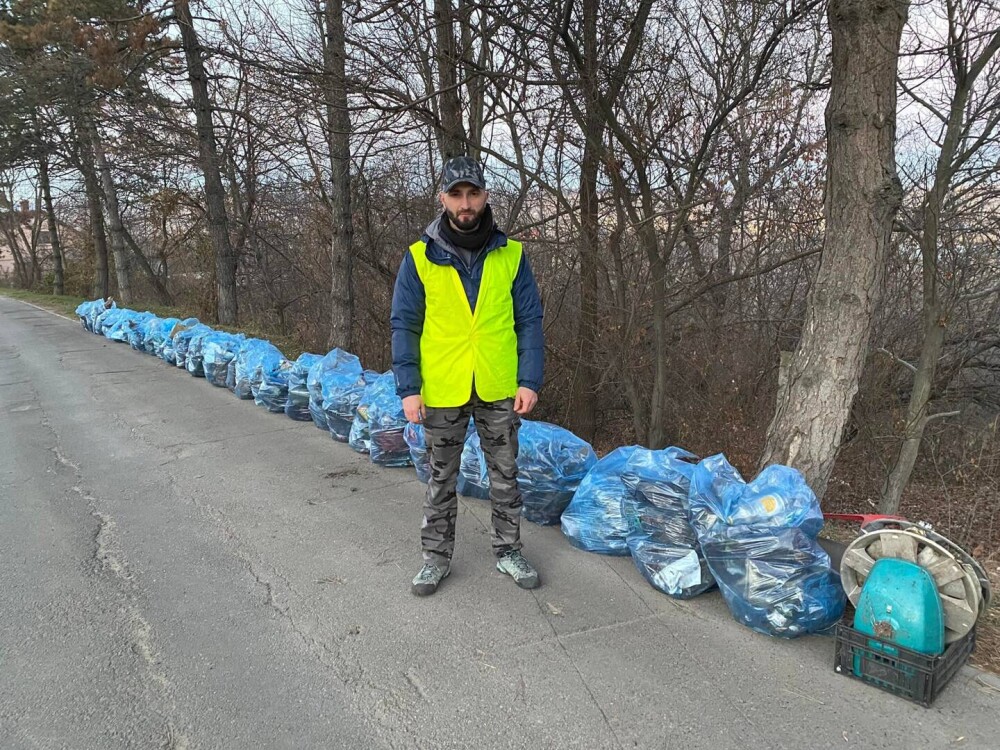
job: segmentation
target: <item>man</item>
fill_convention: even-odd
[[[521,418],[534,408],[542,382],[543,360],[542,307],[534,277],[520,243],[509,239],[494,223],[481,165],[467,155],[450,159],[444,165],[440,196],[443,211],[405,255],[396,280],[391,313],[393,364],[397,388],[408,421],[423,424],[432,474],[427,489],[421,535],[423,566],[411,584],[414,595],[431,595],[449,572],[454,549],[457,508],[456,482],[470,416],[479,434],[489,474],[492,509],[492,545],[499,571],[512,577],[517,586],[530,589],[540,585],[538,573],[522,555],[519,530],[522,501],[517,482],[517,433]]]

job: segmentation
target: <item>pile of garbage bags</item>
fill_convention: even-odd
[[[701,550],[696,534],[690,523],[687,505],[694,455],[675,446],[661,451],[638,449],[629,457],[621,479],[629,491],[624,498],[622,507],[627,526],[626,543],[638,570],[653,587],[675,598],[691,598],[706,591],[714,585],[714,580]]]
[[[717,585],[735,620],[771,636],[790,637],[826,630],[841,618],[846,600],[838,576],[816,538],[824,522],[818,502],[800,473],[785,466],[770,466],[749,483],[720,454],[700,461],[679,447],[656,451],[630,445],[613,451],[599,461],[591,445],[566,429],[544,422],[523,420],[518,435],[518,479],[525,519],[540,524],[560,524],[567,539],[579,549],[610,555],[630,555],[643,577],[655,588],[673,597],[689,598]],[[292,363],[269,341],[215,330],[194,318],[167,318],[117,307],[112,301],[92,300],[77,306],[76,313],[84,329],[154,355],[272,411],[314,424],[382,466],[414,466],[419,481],[429,482],[431,470],[423,425],[407,423],[392,374],[365,370],[357,356],[337,348],[324,355],[305,353]],[[464,496],[489,499],[490,479],[479,435],[470,419],[462,449],[457,491]]]
[[[691,473],[689,500],[691,521],[707,563],[734,618],[761,633],[788,638],[818,632],[835,625],[844,612],[845,596],[838,573],[831,569],[829,556],[815,540],[824,522],[818,501],[798,470],[778,465],[767,467],[749,484],[721,454],[702,460]]]

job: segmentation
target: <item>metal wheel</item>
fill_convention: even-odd
[[[980,617],[984,614],[991,604],[992,598],[991,584],[988,576],[982,566],[970,555],[963,549],[946,537],[935,531],[930,523],[922,521],[915,523],[901,519],[887,519],[873,520],[861,528],[863,532],[875,531],[884,528],[896,528],[912,531],[933,541],[950,551],[955,558],[964,566],[969,566],[980,583],[981,592]]]
[[[979,616],[984,600],[983,589],[974,569],[958,560],[949,547],[920,533],[918,529],[895,529],[885,528],[868,532],[854,540],[845,551],[840,568],[843,586],[852,604],[857,605],[863,585],[876,561],[885,558],[903,559],[918,564],[930,573],[936,585],[943,609],[946,644],[958,640],[971,630]]]

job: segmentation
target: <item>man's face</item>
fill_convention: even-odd
[[[458,183],[448,191],[440,193],[441,202],[452,224],[460,231],[469,231],[477,227],[482,217],[488,198],[488,192],[470,183]]]

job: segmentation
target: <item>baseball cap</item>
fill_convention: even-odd
[[[447,192],[457,184],[465,182],[485,190],[485,178],[481,165],[475,160],[467,155],[450,158],[444,165],[441,181],[441,192]]]

